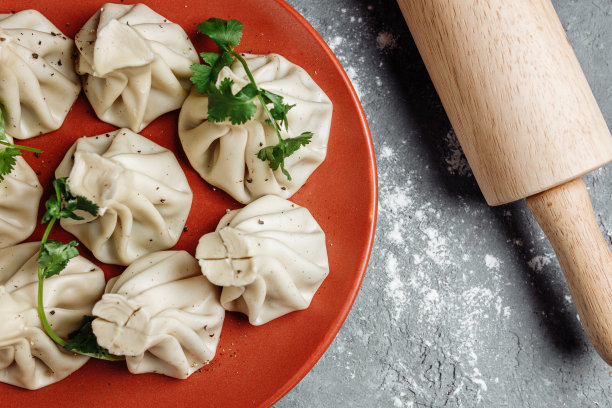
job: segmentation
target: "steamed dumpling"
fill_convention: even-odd
[[[186,155],[194,169],[209,183],[222,189],[238,201],[246,204],[262,196],[272,194],[287,198],[291,197],[306,181],[313,172],[325,159],[333,109],[331,101],[303,69],[279,55],[243,55],[247,62],[259,87],[282,96],[286,104],[295,105],[288,113],[289,133],[282,128],[282,138],[295,137],[308,130],[314,133],[311,143],[302,147],[285,160],[285,166],[292,178],[290,182],[280,169],[273,171],[268,163],[258,159],[257,154],[262,147],[276,145],[278,138],[272,126],[265,124],[267,116],[257,101],[258,110],[253,119],[241,125],[233,125],[229,122],[215,123],[208,121],[208,96],[199,94],[194,87],[184,104],[179,117],[179,136]],[[231,66],[222,69],[218,81],[229,78],[235,82],[233,93],[247,84],[246,73],[238,61]]]
[[[78,74],[85,75],[83,83],[84,90],[99,119],[120,127],[128,127],[137,133],[162,114],[180,108],[190,88],[191,64],[198,62],[198,56],[189,38],[180,26],[169,21],[143,4],[129,5],[107,3],[90,18],[75,38],[79,54],[76,66]]]
[[[6,175],[4,179],[0,184],[0,249],[21,242],[31,235],[37,223],[38,209],[43,190],[35,173],[27,163],[23,157],[18,156],[13,170],[10,174]]]
[[[80,92],[81,86],[74,69],[72,57],[74,50],[74,42],[66,36],[41,14],[33,9],[11,14],[0,14],[0,103],[4,107],[7,132],[17,139],[26,139],[56,130],[60,127],[74,102]]]
[[[112,279],[108,282],[104,296],[94,307],[93,313],[96,318],[91,325],[100,345],[116,355],[124,355],[131,373],[155,372],[177,378],[186,378],[213,359],[219,340],[225,312],[219,303],[218,289],[209,282],[201,273],[196,259],[185,251],[164,251],[150,254],[134,262],[118,277]]]
[[[0,382],[6,383],[29,389],[37,389],[61,380],[77,370],[88,361],[88,357],[66,351],[55,343],[46,333],[42,327],[37,312],[37,260],[40,242],[30,242],[0,250]],[[81,256],[70,260],[66,268],[59,274],[45,280],[44,287],[44,307],[49,323],[60,337],[65,338],[81,325],[84,315],[89,315],[94,304],[103,294],[105,282],[102,270]]]
[[[97,204],[100,208],[98,217],[82,214],[85,220],[61,219],[62,227],[77,237],[93,254],[100,261],[112,264],[127,265],[136,259],[151,252],[168,249],[176,244],[181,234],[191,207],[192,193],[185,175],[173,153],[148,139],[127,129],[121,129],[117,131],[93,137],[81,137],[69,150],[57,169],[55,174],[57,178],[68,177],[68,185],[72,194],[84,196]]]
[[[204,235],[200,240],[196,252],[203,274],[213,283],[222,287],[221,303],[226,310],[242,312],[247,315],[251,324],[260,325],[292,311],[306,309],[329,270],[324,233],[307,209],[276,196],[265,196],[238,210],[231,211],[221,219],[215,232]]]

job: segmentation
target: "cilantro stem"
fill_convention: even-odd
[[[280,128],[277,123],[266,104],[263,97],[259,91],[257,96],[263,108],[276,132],[279,142],[279,143],[283,141]],[[233,48],[229,47],[231,55],[232,55],[240,62],[244,69],[250,82],[260,91],[251,72],[246,61],[240,53],[236,52]]]
[[[78,256],[78,251],[74,248],[78,244],[74,242],[66,244],[48,239],[54,225],[59,218],[83,219],[72,211],[74,210],[84,210],[95,216],[98,211],[98,207],[83,197],[74,197],[69,191],[65,179],[58,179],[53,182],[55,197],[51,197],[46,203],[47,211],[43,217],[43,222],[49,221],[42,237],[39,250],[37,275],[38,275],[37,310],[42,326],[49,337],[62,347],[75,353],[91,357],[113,361],[125,360],[124,356],[116,356],[96,344],[97,349],[90,353],[91,348],[85,349],[79,349],[80,345],[73,340],[74,333],[70,334],[68,338],[70,342],[63,339],[55,332],[49,323],[44,310],[44,280],[48,277],[60,273],[71,258]],[[59,261],[55,259],[49,260],[49,247],[52,242],[54,248],[72,249],[72,252],[63,253]],[[90,322],[85,316],[85,323],[80,327],[79,332],[85,327],[91,329]],[[90,331],[90,336],[96,336]]]
[[[212,122],[221,122],[227,119],[234,125],[239,125],[253,118],[258,109],[253,97],[258,98],[267,117],[264,122],[272,126],[276,133],[278,141],[276,145],[262,147],[256,154],[259,159],[268,163],[270,168],[275,171],[280,167],[283,174],[291,181],[291,176],[285,167],[285,159],[302,147],[310,143],[313,136],[313,132],[303,132],[298,136],[291,138],[283,139],[281,129],[283,125],[288,132],[289,128],[287,112],[296,105],[285,104],[282,96],[258,87],[254,77],[243,55],[236,51],[235,47],[239,45],[243,34],[244,25],[238,20],[227,20],[216,18],[210,18],[196,26],[199,32],[209,37],[218,47],[221,53],[207,52],[200,53],[205,64],[194,64],[190,67],[193,73],[190,79],[200,94],[207,93],[209,97],[208,102],[208,120]],[[217,87],[218,76],[224,68],[231,65],[236,60],[240,62],[248,78],[248,83],[234,95],[232,87],[235,83],[232,79],[225,77]],[[268,104],[274,106],[269,109]]]
[[[42,269],[40,265],[38,265],[38,295],[37,299],[38,303],[38,314],[42,325],[45,330],[50,337],[58,344],[63,347],[67,345],[68,343],[56,334],[49,324],[46,316],[44,311],[43,300],[43,286],[44,278]],[[44,243],[47,242],[48,237],[53,226],[57,218],[52,218],[47,226],[42,239],[39,251],[39,254],[43,249]]]
[[[24,150],[36,153],[43,153],[43,151],[39,149],[31,147],[21,145],[13,144],[7,141],[1,140],[0,139],[0,144],[9,147],[13,147],[22,150]]]

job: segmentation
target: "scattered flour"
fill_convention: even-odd
[[[503,303],[502,261],[493,254],[479,255],[465,251],[465,234],[461,224],[468,217],[459,217],[454,224],[446,222],[448,209],[434,199],[427,201],[427,196],[415,191],[427,169],[406,170],[411,167],[398,165],[407,158],[398,147],[382,143],[377,150],[380,173],[379,204],[378,216],[380,225],[389,225],[388,229],[378,232],[376,243],[386,275],[380,286],[382,301],[388,304],[393,327],[389,330],[408,330],[411,339],[422,338],[425,348],[443,347],[436,352],[447,360],[438,361],[440,377],[433,386],[450,386],[443,394],[461,404],[461,393],[468,391],[476,403],[484,402],[488,389],[493,386],[489,381],[490,368],[478,362],[478,354],[485,353],[483,339],[491,334],[482,332],[487,326],[482,323],[487,320],[504,320],[511,317],[511,308]],[[431,395],[432,379],[422,372],[411,370],[399,359],[393,360],[386,387],[393,392],[387,404],[397,407],[428,406],[443,406],[436,401],[423,398],[423,405],[413,397]],[[363,66],[357,61],[347,61],[344,55],[349,55],[347,44],[341,36],[335,36],[329,43],[345,68],[359,95],[363,92],[378,92],[383,84],[379,77],[372,83],[358,83]],[[465,177],[472,175],[470,168],[454,133],[450,130],[444,142],[448,148],[443,157],[450,174]],[[375,40],[379,50],[389,50],[396,46],[396,40],[391,33],[379,32]],[[444,382],[441,378],[451,365],[457,381]],[[482,275],[474,272],[474,268],[486,268],[487,282],[481,282]],[[431,336],[438,329],[444,336],[442,340],[434,342]],[[350,14],[343,10],[342,23],[350,21]],[[407,390],[411,393],[402,395],[398,392]],[[511,217],[509,212],[503,216]]]

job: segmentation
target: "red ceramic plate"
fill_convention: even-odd
[[[0,407],[150,407],[157,406],[232,407],[265,406],[273,404],[295,385],[312,367],[330,344],[347,315],[363,279],[372,245],[377,209],[377,181],[373,146],[363,111],[349,80],[335,57],[314,29],[294,10],[281,0],[234,0],[184,1],[153,0],[145,2],[153,9],[184,28],[199,51],[213,48],[196,33],[196,24],[211,17],[238,19],[246,25],[240,50],[263,54],[274,52],[305,68],[334,103],[334,113],[327,158],[291,200],[308,208],[326,233],[330,266],[330,273],[315,296],[309,309],[292,313],[259,327],[250,326],[245,317],[232,313],[227,314],[216,356],[212,362],[186,380],[178,380],[155,374],[131,375],[124,364],[92,360],[65,380],[37,391],[27,391],[0,383]],[[140,133],[177,153],[194,193],[194,204],[183,235],[176,247],[194,253],[200,235],[213,231],[226,209],[240,208],[239,204],[222,192],[206,184],[189,165],[180,145],[176,131],[178,111],[158,119]],[[39,158],[29,153],[24,155],[46,188],[43,200],[48,197],[53,171],[71,144],[80,136],[92,136],[115,129],[111,126],[98,120],[82,94],[62,127],[54,133],[28,140],[23,143],[45,150]],[[57,0],[19,0],[9,6],[1,5],[0,14],[32,8],[39,10],[71,38],[104,1]],[[66,242],[73,237],[56,227],[51,236]],[[120,273],[122,269],[98,263],[109,277]],[[30,240],[40,239],[43,227],[38,227]],[[81,245],[81,254],[93,260],[91,254]]]

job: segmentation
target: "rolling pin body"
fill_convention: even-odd
[[[413,37],[483,194],[489,205],[498,205],[524,198],[552,243],[563,269],[583,324],[597,352],[612,365],[612,255],[597,226],[584,184],[579,177],[612,161],[612,137],[550,0],[398,0]]]

